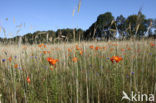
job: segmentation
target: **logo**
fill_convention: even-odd
[[[123,93],[123,98],[122,96],[121,102],[122,100],[135,101],[149,101],[154,102],[155,101],[154,94],[143,94],[139,92],[135,93],[132,91],[130,96],[129,97],[125,91],[121,92]]]

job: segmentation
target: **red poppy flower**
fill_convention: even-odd
[[[113,64],[115,60],[116,64],[117,63],[122,60],[123,60],[123,58],[118,56],[113,56],[109,59],[112,61]]]
[[[90,49],[94,49],[94,46],[92,45],[91,44]]]
[[[51,66],[52,65],[55,66],[55,65],[58,61],[58,59],[55,59],[48,57],[47,60]]]
[[[155,44],[151,42],[150,45],[152,47],[156,46],[155,45]]]
[[[71,60],[76,63],[78,59],[76,58],[78,57],[75,57]]]
[[[18,64],[16,64],[15,63],[14,68],[18,68]]]
[[[27,82],[30,83],[31,79],[30,81],[29,75],[27,78]]]

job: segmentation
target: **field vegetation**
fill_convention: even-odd
[[[19,45],[1,45],[0,48],[0,99],[1,103],[121,103],[122,91],[124,91],[129,94],[133,91],[143,93],[152,94],[156,94],[156,44],[155,40],[143,40],[139,41],[133,40],[127,41],[119,41],[97,42],[66,43],[56,44],[22,45],[19,48]],[[127,99],[122,101],[123,102],[128,103]]]

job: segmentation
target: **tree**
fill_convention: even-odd
[[[110,12],[106,12],[106,13],[99,15],[96,22],[91,25],[87,31],[86,29],[85,35],[84,35],[86,39],[93,39],[97,37],[103,38],[101,37],[107,38],[107,40],[111,38],[112,36],[113,38],[112,31],[109,30],[111,29],[115,29],[114,21],[113,23],[114,18]]]
[[[144,36],[144,35],[147,30],[147,28],[145,24],[146,24],[146,20],[144,15],[140,12],[139,11],[138,15],[132,15],[128,16],[128,18],[126,20],[126,25],[127,31],[129,35],[127,36],[132,37],[139,37]]]
[[[120,38],[124,39],[125,38],[127,33],[125,32],[126,30],[126,22],[125,24],[126,18],[122,15],[118,16],[116,19],[116,23],[119,34]]]
[[[84,34],[84,39],[87,40],[94,39],[96,35],[94,34],[97,32],[95,32],[97,28],[95,23],[94,23],[89,27],[90,28],[86,30]]]
[[[112,22],[114,19],[114,18],[110,12],[106,12],[105,14],[102,14],[98,16],[96,24],[97,25],[97,29],[96,36],[100,37],[104,36],[108,38],[108,40],[110,36],[111,37],[110,35],[112,35],[107,33],[108,34],[104,33],[110,30],[108,29],[112,28],[110,27]]]

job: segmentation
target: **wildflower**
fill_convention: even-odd
[[[2,62],[5,62],[5,59],[2,59]]]
[[[48,57],[47,60],[51,66],[52,65],[55,66],[55,65],[58,61],[58,59],[55,59]]]
[[[12,57],[10,57],[7,59],[11,62],[12,61]]]
[[[134,75],[134,72],[132,72],[132,75]]]
[[[28,75],[27,80],[27,82],[30,83],[30,79]]]
[[[68,52],[72,52],[72,49],[68,48]]]
[[[44,45],[44,49],[45,48],[48,46]]]
[[[132,49],[128,47],[127,50],[131,50]]]
[[[76,63],[78,59],[76,58],[78,57],[75,57],[71,60]]]
[[[122,52],[126,51],[124,50],[126,49],[121,49]]]
[[[107,57],[106,59],[108,60],[111,59]]]
[[[97,46],[96,45],[95,50],[99,50],[101,48]]]
[[[91,44],[90,49],[94,49],[94,46],[92,45]]]
[[[115,60],[116,62],[117,63],[122,60],[122,57],[114,56],[113,55],[110,59],[112,62],[113,64]]]
[[[46,48],[46,45],[42,43],[43,44],[40,44],[37,46],[41,48],[42,47]]]
[[[82,49],[80,52],[80,55],[84,54],[83,53]]]
[[[78,47],[80,46],[76,45],[76,50],[83,50],[80,48]]]
[[[155,45],[155,44],[151,42],[150,45],[152,47],[156,46]]]
[[[46,52],[48,51],[43,51],[44,54],[48,53]]]
[[[18,64],[16,64],[15,63],[14,68],[18,68]]]
[[[41,48],[43,46],[41,44],[37,46]]]

